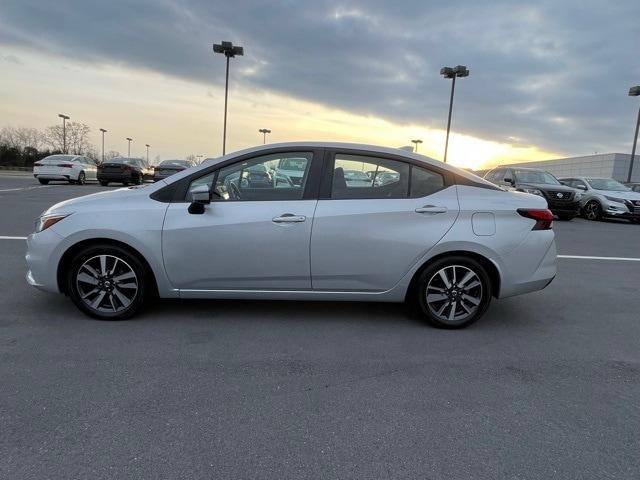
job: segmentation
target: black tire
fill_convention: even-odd
[[[492,295],[492,287],[490,278],[484,267],[474,259],[462,256],[448,256],[431,263],[421,274],[418,280],[415,296],[419,310],[425,320],[434,327],[449,329],[458,329],[463,328],[473,323],[483,316],[489,306]],[[448,296],[440,303],[427,302],[427,288],[437,288],[437,282],[441,281],[439,272],[444,269],[450,269],[455,266],[458,276],[455,285],[451,282],[452,291],[450,295],[446,292],[446,285],[442,284],[444,292],[434,294]],[[464,288],[459,285],[469,271],[473,273],[474,277],[466,283],[471,286],[477,281],[480,285],[471,288],[464,294]],[[448,303],[450,307],[444,307],[443,315],[447,316],[453,309],[455,318],[456,312],[460,312],[460,319],[443,319],[434,308],[441,308]],[[462,295],[470,296],[479,302],[469,313],[462,303],[472,305],[466,299],[461,302]],[[461,301],[460,306],[456,302]],[[453,300],[457,299],[454,304]]]
[[[86,176],[84,171],[81,171],[78,176],[78,178],[76,182],[76,184],[80,185],[84,185],[86,182]]]
[[[42,179],[38,179],[39,183],[43,185],[47,185],[49,184],[49,180]]]
[[[130,181],[129,183],[129,181],[124,181],[121,183],[125,186],[129,186]]]
[[[143,179],[141,175],[134,179],[134,184],[137,185],[141,185],[143,183]]]
[[[574,217],[574,215],[558,215],[558,219],[562,221],[571,221]]]
[[[99,182],[101,186],[106,187],[110,184],[109,183],[108,181],[101,181]]]
[[[595,200],[592,200],[585,205],[583,212],[584,217],[588,220],[594,221],[598,221],[602,219],[602,208],[599,202]]]
[[[71,261],[66,278],[66,291],[75,305],[84,313],[94,318],[102,320],[122,320],[130,318],[141,311],[148,295],[153,290],[151,275],[141,260],[129,251],[118,246],[107,244],[98,244],[87,247],[76,253]],[[100,256],[106,256],[106,269],[107,275],[102,276],[98,268],[94,269],[100,278],[101,286],[79,280],[78,275],[83,274],[87,277],[96,278],[82,266],[87,262],[99,262]],[[87,303],[94,302],[103,291],[102,300],[98,302],[96,309]],[[86,302],[82,296],[92,289],[99,290],[92,296],[88,296]],[[117,278],[130,271],[136,275],[122,280]],[[126,304],[118,299],[119,295],[124,295],[130,303]],[[134,282],[137,288],[132,295],[131,286]],[[108,272],[111,268],[115,269],[113,273]],[[118,259],[117,267],[114,259]]]

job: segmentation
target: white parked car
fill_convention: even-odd
[[[97,180],[97,166],[93,161],[86,157],[78,155],[55,154],[57,155],[51,155],[34,163],[33,175],[41,184],[45,185],[52,181],[63,181],[82,185],[88,180]]]
[[[84,313],[102,319],[123,319],[140,312],[145,300],[157,296],[168,298],[401,301],[413,301],[426,320],[439,327],[460,328],[482,317],[493,297],[501,298],[544,289],[556,275],[556,251],[551,214],[542,196],[505,191],[470,173],[411,152],[373,146],[332,143],[289,143],[256,147],[208,161],[151,185],[104,192],[62,202],[48,209],[38,220],[35,232],[27,238],[28,283],[43,290],[67,294]],[[271,166],[289,158],[303,161],[300,182],[286,184],[252,178],[254,172],[271,172]],[[395,180],[382,184],[350,185],[344,171],[394,171]]]

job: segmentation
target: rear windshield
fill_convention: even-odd
[[[68,162],[72,161],[75,157],[74,155],[52,155],[47,157],[46,157],[38,162],[38,163],[49,164],[55,164],[61,162]]]

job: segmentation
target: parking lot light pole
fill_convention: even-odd
[[[128,142],[128,158],[130,158],[130,147],[132,139],[132,138],[127,137],[126,139]]]
[[[63,124],[63,153],[65,154],[67,153],[66,142],[66,120],[70,120],[70,116],[62,114],[59,114],[57,117],[62,118]]]
[[[444,76],[445,79],[452,79],[452,84],[450,98],[447,127],[444,156],[444,163],[448,162],[447,161],[448,145],[450,130],[452,115],[452,111],[456,78],[459,77],[465,77],[469,76],[469,71],[467,67],[462,65],[459,65],[455,67],[444,67],[440,70],[440,74]]]
[[[259,129],[259,132],[263,134],[263,144],[266,144],[266,134],[271,133],[271,131],[270,129],[262,128],[264,129]]]
[[[640,126],[640,107],[639,107],[637,120],[636,124],[634,137],[632,149],[628,174],[627,182],[632,182],[632,174],[634,162],[639,130]],[[640,96],[640,85],[630,88],[628,95],[631,96]]]
[[[102,133],[102,153],[101,158],[102,156],[102,161],[103,163],[105,159],[104,154],[105,134],[107,131],[106,129],[100,128],[100,130]]]
[[[147,166],[149,163],[149,150],[150,144],[145,144],[146,148],[146,156]]]
[[[410,141],[415,144],[414,152],[417,153],[418,153],[418,145],[422,143],[423,143],[423,141],[419,139],[415,139]]]
[[[223,41],[219,44],[213,44],[213,49],[214,53],[224,54],[226,58],[225,92],[224,111],[223,141],[223,156],[226,152],[226,140],[227,118],[228,88],[229,72],[229,62],[230,58],[234,58],[236,56],[242,56],[244,52],[242,47],[233,45],[232,42],[227,41]]]

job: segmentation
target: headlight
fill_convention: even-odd
[[[606,199],[613,202],[621,203],[625,203],[625,200],[621,198],[613,197],[609,196],[605,196]]]
[[[50,227],[70,215],[70,213],[65,214],[53,214],[43,215],[39,217],[36,221],[35,228],[35,232],[38,233]]]
[[[522,190],[523,192],[535,195],[542,196],[543,198],[543,196],[542,192],[538,189],[522,188]]]
[[[575,200],[579,200],[583,197],[583,193],[580,192],[576,192],[575,195]]]

